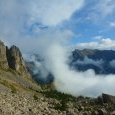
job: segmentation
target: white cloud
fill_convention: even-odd
[[[115,40],[113,40],[109,38],[103,39],[105,38],[101,39],[100,39],[97,41],[84,43],[80,43],[76,45],[77,48],[84,49],[84,48],[91,49],[108,49],[112,50],[110,49],[115,50]]]
[[[110,27],[115,27],[115,22],[110,22]]]
[[[32,12],[33,15],[32,16],[33,19],[32,20],[36,19],[42,22],[43,24],[48,25],[56,25],[60,23],[65,20],[68,20],[75,11],[80,9],[83,5],[84,4],[84,0],[67,0],[69,1],[65,0],[41,0],[37,1],[39,0],[34,0],[34,3],[32,0],[30,5],[33,6],[32,10],[29,12]]]
[[[103,19],[107,19],[107,17],[114,14],[115,6],[115,1],[113,0],[97,0],[99,1],[95,0],[94,5],[93,3],[92,7],[89,7],[88,13],[87,20],[89,20],[95,23],[103,22],[102,21]]]
[[[110,63],[111,67],[115,68],[115,60],[112,60]]]
[[[102,59],[98,60],[94,60],[90,58],[89,59],[86,55],[86,58],[85,56],[83,60],[78,60],[72,64],[76,64],[85,65],[90,64],[94,65],[98,67],[101,67],[103,63],[103,60]]]
[[[103,38],[104,37],[100,35],[101,36],[96,36],[92,39],[99,40]]]
[[[33,47],[30,49],[36,51],[36,49],[39,44],[42,48],[42,45],[38,43],[41,43],[46,42],[44,43],[48,44],[49,40],[46,38],[51,37],[50,34],[53,36],[53,33],[55,33],[57,37],[55,37],[55,36],[51,38],[52,40],[50,41],[52,41],[59,38],[56,38],[61,36],[66,37],[63,35],[67,35],[72,33],[71,32],[66,30],[62,32],[59,31],[55,26],[64,21],[69,19],[75,11],[79,10],[83,5],[84,4],[84,0],[67,0],[69,1],[63,0],[19,0],[0,0],[0,39],[4,41],[9,47],[11,45],[9,44],[14,44],[21,48],[24,51],[28,49],[29,50],[30,50],[29,46]],[[34,32],[38,34],[36,35],[34,35],[30,33],[30,29],[34,23],[42,23],[45,25],[52,26],[48,28],[49,29],[39,31],[38,32],[39,28],[34,30]]]
[[[41,23],[45,25],[50,25],[48,26],[56,25],[60,23],[65,20],[67,20],[71,17],[74,12],[78,10],[83,6],[84,2],[84,0],[51,0],[27,0],[23,1],[11,0],[1,0],[0,3],[0,22],[2,22],[2,18],[4,21],[4,19],[9,22],[10,21],[18,22],[19,23],[22,19],[23,18],[23,21],[27,21],[31,23],[37,22]],[[25,16],[27,16],[27,19],[25,19],[24,20]]]
[[[115,6],[114,1],[112,0],[102,0],[97,4],[96,9],[100,14],[101,12],[101,15],[106,16],[107,16],[112,13],[114,12]]]
[[[37,32],[38,36],[35,36],[30,33],[30,29],[32,28],[32,25],[38,23],[38,24],[41,23],[44,25],[46,25],[50,26],[48,31],[53,31],[51,30],[57,31],[56,29],[56,25],[58,25],[64,21],[65,20],[69,20],[69,19],[75,11],[79,10],[83,6],[84,2],[84,0],[18,0],[0,0],[0,37],[5,41],[7,41],[12,44],[19,44],[26,43],[27,40],[30,41],[34,40],[36,45],[36,40],[34,39],[40,39],[42,33],[43,36],[43,30],[40,31],[39,27],[37,27],[35,28],[33,33],[35,32],[36,34]],[[45,32],[46,34],[46,29]],[[26,42],[21,42],[24,41]],[[55,37],[54,38],[55,40]]]
[[[67,63],[67,54],[68,52],[66,48],[65,50],[65,47],[57,43],[55,44],[51,44],[46,51],[47,52],[46,55],[47,55],[46,62],[47,67],[51,72],[54,76],[55,77],[54,82],[55,87],[60,91],[63,92],[71,94],[75,96],[82,95],[87,96],[91,96],[95,97],[101,95],[103,93],[105,93],[113,95],[115,94],[115,86],[114,82],[115,78],[115,75],[96,75],[93,70],[89,70],[85,72],[80,72],[72,70],[71,71]]]

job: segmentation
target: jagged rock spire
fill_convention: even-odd
[[[17,71],[18,73],[22,74],[27,72],[26,68],[25,63],[20,50],[17,46],[13,45],[12,47],[11,45],[11,48],[7,50],[7,55],[9,67]]]
[[[21,53],[20,49],[16,46],[15,45],[11,46],[10,50],[6,45],[5,47],[4,43],[0,40],[0,68],[5,69],[11,68],[11,69],[15,70],[19,73],[22,74],[27,73],[27,71],[24,60]]]
[[[2,41],[0,39],[0,68],[7,69],[9,68],[8,65],[6,53],[6,47]]]

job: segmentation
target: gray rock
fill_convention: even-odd
[[[102,99],[104,103],[111,103],[115,104],[115,96],[110,95],[106,94],[102,94]]]
[[[94,111],[90,114],[93,115],[98,115],[98,112],[96,111]]]
[[[98,110],[99,115],[106,115],[107,113],[105,109],[102,109]]]
[[[89,112],[84,112],[83,115],[90,115]]]
[[[111,115],[115,115],[115,111],[114,110],[111,114]]]
[[[7,60],[6,51],[6,47],[2,41],[0,41],[0,67],[4,69],[8,69],[9,68]]]
[[[7,56],[9,67],[15,70],[19,73],[22,74],[27,73],[27,71],[24,60],[21,53],[19,48],[13,45],[10,49],[7,49]]]
[[[10,49],[6,46],[4,44],[1,40],[0,43],[0,68],[5,69],[9,69],[10,68],[16,71],[22,75],[23,74],[29,74],[27,71],[25,63],[19,48],[13,45]]]

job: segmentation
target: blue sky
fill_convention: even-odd
[[[69,34],[71,33],[72,35],[70,42],[70,44],[75,45],[79,43],[99,42],[103,43],[103,39],[107,40],[105,41],[111,40],[111,44],[109,41],[109,46],[113,43],[115,42],[115,31],[114,33],[115,27],[115,0],[62,0],[19,0],[0,0],[0,38],[10,43],[19,45],[23,42],[27,43],[26,42],[27,38],[32,44],[33,39],[42,39],[47,37],[43,37],[44,34],[48,35],[48,32],[62,34],[63,32]]]
[[[109,38],[114,40],[115,38],[115,31],[114,33],[115,27],[115,11],[114,13],[115,7],[115,1],[113,0],[90,0],[88,1],[84,0],[83,6],[77,10],[73,12],[72,13],[70,17],[66,21],[66,19],[61,22],[61,24],[57,24],[56,27],[56,28],[67,29],[73,32],[74,34],[74,36],[71,42],[73,44],[75,44],[79,42],[85,42],[96,41],[95,37],[102,36],[103,39]],[[51,26],[53,25],[51,25],[47,26],[47,23],[46,26],[47,28]],[[44,24],[42,25],[42,24],[40,25],[45,26]],[[52,17],[53,19],[53,16]]]
[[[64,27],[67,28],[71,29],[75,34],[76,35],[73,41],[73,43],[80,42],[87,42],[97,40],[92,38],[95,38],[97,36],[103,36],[103,38],[110,38],[114,40],[115,38],[115,11],[115,1],[113,0],[90,0],[87,2],[86,0],[84,7],[77,12],[74,13],[70,19],[66,23],[65,21]]]

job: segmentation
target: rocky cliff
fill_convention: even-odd
[[[7,69],[9,68],[6,54],[6,47],[2,41],[0,41],[0,68]]]
[[[7,55],[8,63],[9,67],[15,70],[20,74],[24,74],[28,72],[27,71],[24,60],[21,53],[19,48],[13,45],[13,47],[12,45],[10,49],[7,48]]]
[[[20,51],[19,48],[13,45],[13,46],[10,47],[12,48],[8,48],[7,45],[6,47],[2,41],[0,41],[0,67],[3,69],[9,69],[9,68],[14,70],[20,74],[26,74],[27,72],[27,71],[24,60]]]

